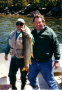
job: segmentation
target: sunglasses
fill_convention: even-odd
[[[19,26],[23,26],[25,24],[21,22],[16,22],[16,26],[21,25]]]

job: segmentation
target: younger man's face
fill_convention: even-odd
[[[38,17],[40,18],[35,18],[34,22],[34,26],[36,29],[37,30],[41,30],[45,24],[45,22],[41,19],[43,18]]]

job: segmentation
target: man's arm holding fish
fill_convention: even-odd
[[[31,42],[32,42],[33,37],[31,33],[31,31],[26,25],[22,28],[21,29],[25,37]]]

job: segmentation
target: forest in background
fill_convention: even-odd
[[[0,13],[4,13],[2,12],[6,13],[10,13],[13,14],[17,12],[20,12],[17,14],[27,14],[33,11],[38,10],[43,14],[47,13],[48,14],[52,13],[49,11],[53,11],[51,12],[56,13],[56,11],[58,15],[62,16],[62,0],[0,0]],[[19,11],[22,10],[21,12]],[[26,11],[26,9],[27,9],[27,10]]]
[[[21,7],[21,9],[25,8],[28,4],[39,5],[41,7],[43,7],[52,6],[50,7],[54,6],[52,7],[56,6],[60,6],[58,5],[62,4],[62,0],[0,0],[0,8],[3,7],[1,8],[10,7]]]

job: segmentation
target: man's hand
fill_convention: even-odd
[[[8,55],[6,55],[4,56],[5,60],[8,60]]]
[[[21,28],[22,33],[23,32],[26,32],[26,29],[24,24]]]
[[[54,64],[54,69],[55,69],[59,68],[60,64],[59,61],[56,61]]]

